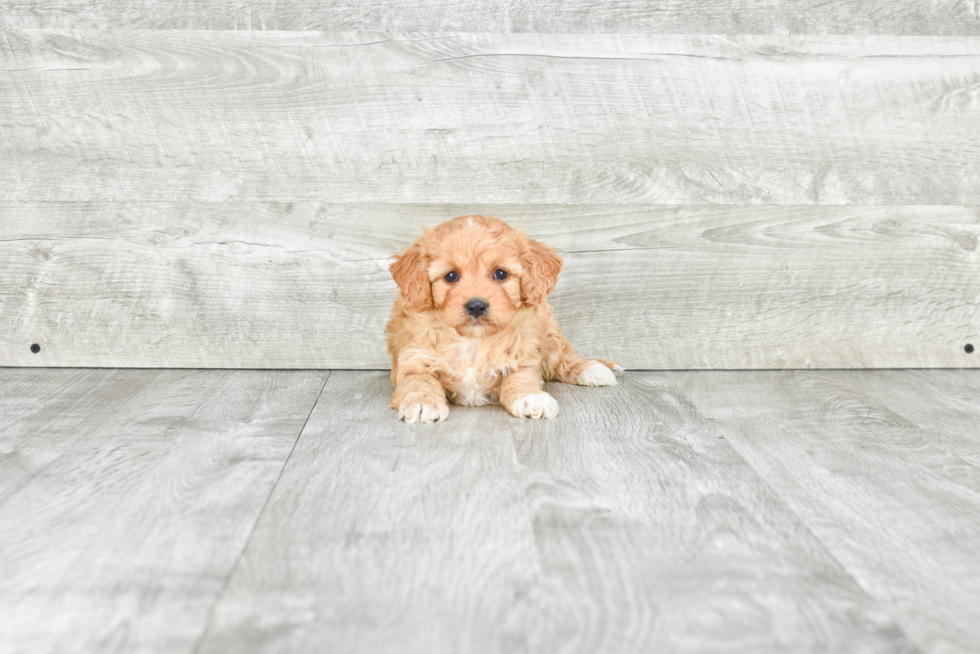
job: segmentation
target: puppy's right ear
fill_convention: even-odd
[[[395,255],[395,260],[389,269],[400,290],[401,297],[414,309],[418,311],[425,311],[432,307],[431,285],[428,276],[428,262],[419,243],[416,243],[399,255]]]

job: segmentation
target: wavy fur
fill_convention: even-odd
[[[475,406],[499,402],[516,417],[550,417],[557,412],[556,403],[541,389],[543,380],[588,385],[617,383],[609,371],[621,369],[614,362],[580,358],[559,329],[547,300],[558,279],[563,262],[551,248],[528,237],[494,217],[460,216],[427,231],[396,259],[390,268],[399,290],[386,331],[389,352],[392,358],[392,380],[396,387],[391,404],[400,419],[414,423],[447,419],[449,402]],[[488,312],[477,320],[466,313],[465,304],[476,297],[488,303]],[[455,272],[457,279],[448,282],[446,274]]]

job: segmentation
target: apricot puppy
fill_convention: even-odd
[[[547,299],[557,281],[563,262],[551,248],[527,237],[497,218],[462,215],[427,231],[396,258],[390,269],[399,290],[386,331],[392,363],[391,377],[396,387],[391,405],[405,422],[430,422],[448,419],[448,400],[461,405],[477,406],[498,402],[515,417],[552,418],[559,412],[556,400],[542,389],[543,380],[590,386],[616,385],[615,371],[623,370],[614,362],[580,357],[558,327]]]

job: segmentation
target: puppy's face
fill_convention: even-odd
[[[391,270],[404,300],[414,309],[435,311],[444,322],[462,336],[479,338],[492,335],[509,325],[522,305],[543,302],[554,286],[562,263],[550,248],[527,238],[522,232],[513,229],[497,219],[479,216],[464,216],[447,222],[428,232],[398,258]]]
[[[520,244],[515,231],[489,233],[475,226],[448,234],[437,242],[431,256],[427,271],[431,284],[433,304],[443,321],[463,336],[476,337],[492,335],[510,323],[523,302],[519,281],[524,271],[519,258]]]

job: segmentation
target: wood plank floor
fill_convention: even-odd
[[[615,388],[591,389],[548,384],[563,410],[555,421],[517,421],[497,407],[453,408],[448,423],[424,426],[399,424],[386,406],[390,383],[386,372],[0,369],[0,652],[629,652],[977,652],[980,641],[980,560],[980,370],[633,372]]]

